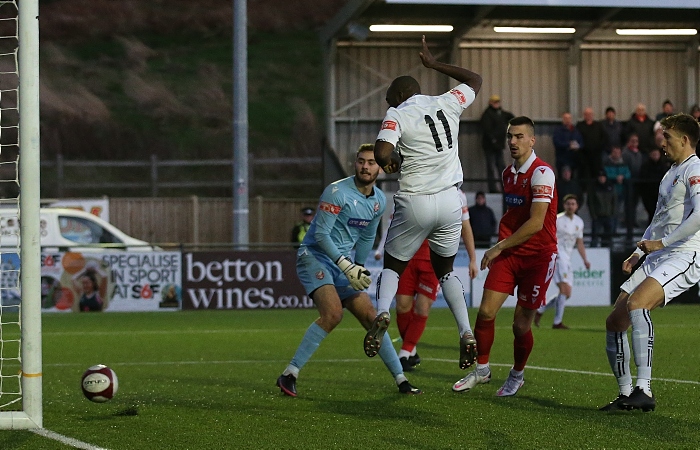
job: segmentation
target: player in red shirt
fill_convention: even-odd
[[[533,347],[531,326],[538,307],[545,303],[547,290],[553,276],[557,252],[556,223],[557,197],[554,172],[550,166],[536,156],[533,149],[535,142],[534,124],[531,119],[523,116],[509,120],[507,138],[513,163],[503,171],[504,196],[507,209],[499,224],[499,242],[487,250],[481,262],[481,269],[490,268],[485,282],[483,295],[474,331],[477,342],[477,368],[453,385],[453,391],[466,391],[490,381],[489,355],[494,340],[496,315],[507,298],[517,286],[517,300],[512,327],[514,336],[514,365],[505,383],[497,392],[497,396],[513,396],[524,383],[523,373],[529,355]]]

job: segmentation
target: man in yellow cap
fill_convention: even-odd
[[[500,179],[505,166],[503,154],[505,145],[505,137],[508,121],[514,117],[512,113],[501,109],[501,99],[499,95],[494,94],[489,97],[489,105],[483,113],[481,117],[480,123],[483,134],[482,143],[486,164],[486,172],[489,191],[493,193],[501,191],[500,186]]]

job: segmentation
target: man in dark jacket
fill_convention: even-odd
[[[594,178],[602,167],[602,156],[607,144],[608,136],[602,123],[598,121],[594,120],[594,112],[592,108],[588,107],[583,110],[583,120],[577,123],[576,127],[581,134],[583,141],[583,148],[578,152],[579,158],[580,173],[582,177],[589,178]]]
[[[574,125],[572,115],[568,112],[562,114],[562,121],[561,126],[556,127],[552,135],[553,142],[556,154],[556,163],[557,171],[560,172],[564,166],[568,166],[576,175],[579,175],[577,170],[578,152],[583,144],[583,139],[580,133]],[[586,178],[585,174],[580,178]]]
[[[488,184],[490,192],[500,192],[500,181],[502,173],[505,168],[503,154],[505,146],[505,137],[509,119],[514,118],[513,114],[501,108],[501,98],[497,95],[492,95],[489,99],[489,105],[482,114],[480,123],[483,134],[482,141],[482,146],[485,156]]]
[[[648,116],[646,110],[646,106],[641,103],[636,106],[635,111],[627,122],[625,130],[625,140],[629,139],[632,134],[636,134],[639,139],[639,149],[643,154],[648,155],[649,151],[656,146],[654,126],[655,121]]]
[[[591,247],[600,247],[602,235],[602,247],[609,247],[611,244],[611,238],[615,231],[614,229],[617,198],[614,188],[608,181],[605,170],[601,169],[589,192],[588,199],[589,210],[592,220]]]
[[[647,225],[651,223],[656,207],[658,196],[658,187],[663,177],[670,167],[670,164],[659,148],[653,148],[650,152],[647,160],[642,164],[639,177],[640,179],[639,187],[643,205],[648,215],[648,220]]]
[[[490,248],[490,243],[491,239],[496,233],[497,220],[492,209],[486,205],[486,198],[484,192],[478,191],[475,196],[475,204],[468,207],[469,211],[471,227],[472,229],[476,248]]]

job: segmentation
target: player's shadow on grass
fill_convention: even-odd
[[[453,345],[449,345],[437,344],[425,341],[421,341],[418,346],[422,349],[424,348],[427,349],[444,350],[449,351],[451,350],[455,352],[456,355],[459,350],[459,341],[456,339]]]
[[[335,414],[360,417],[364,420],[374,420],[378,423],[389,420],[411,421],[422,427],[428,426],[441,427],[443,423],[439,416],[415,407],[415,401],[421,396],[411,396],[396,392],[389,392],[384,396],[363,400],[341,399],[315,399],[315,409]]]
[[[611,413],[597,410],[599,408],[581,405],[563,404],[554,399],[541,398],[527,395],[520,391],[516,396],[506,398],[490,397],[489,402],[496,406],[502,406],[506,405],[510,408],[522,410],[525,415],[532,414],[538,406],[538,413],[551,415],[551,420],[563,424],[562,420],[587,421],[591,426],[603,428],[613,426],[620,429],[619,437],[629,433],[634,433],[649,440],[650,445],[657,445],[666,448],[670,446],[685,447],[694,442],[688,441],[688,430],[697,429],[700,425],[700,421],[684,417],[680,419],[664,416],[658,412],[622,411]],[[664,429],[663,435],[659,435],[658,430]]]

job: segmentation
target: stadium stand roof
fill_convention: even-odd
[[[368,26],[374,24],[434,24],[453,25],[450,38],[469,39],[505,39],[504,35],[493,30],[493,26],[546,27],[573,27],[577,31],[572,34],[537,35],[537,39],[583,41],[665,41],[697,41],[698,36],[619,36],[615,30],[619,28],[675,28],[700,29],[700,0],[677,0],[669,1],[647,0],[351,0],[321,31],[321,40],[342,39],[369,40],[403,37],[399,34],[370,32]],[[526,35],[511,35],[510,39],[528,39]]]

